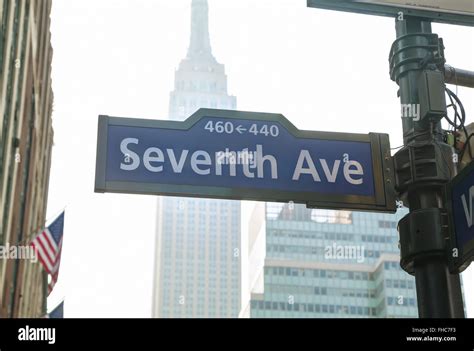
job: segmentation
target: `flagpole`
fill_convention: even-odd
[[[48,274],[43,268],[42,272],[43,280],[43,284],[42,288],[43,292],[43,297],[42,311],[42,315],[46,315],[47,313],[47,307],[48,289]]]

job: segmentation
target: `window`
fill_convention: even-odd
[[[386,228],[393,229],[397,227],[397,222],[391,221],[379,220],[378,224],[379,226],[379,228]]]

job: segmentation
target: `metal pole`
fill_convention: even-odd
[[[449,65],[444,65],[444,76],[446,84],[451,84],[465,87],[474,88],[474,72],[453,67]]]
[[[448,267],[445,234],[441,229],[443,221],[445,204],[444,193],[444,184],[455,175],[455,167],[449,164],[452,157],[452,149],[443,140],[440,116],[422,116],[418,120],[414,118],[402,118],[405,147],[394,156],[395,169],[397,174],[397,190],[402,200],[408,203],[410,214],[400,221],[401,264],[404,269],[415,276],[419,315],[420,318],[464,318],[464,313],[459,274],[450,274]],[[425,72],[441,76],[440,84],[432,84],[439,95],[444,97],[443,73],[439,68],[439,54],[444,61],[442,42],[431,32],[431,23],[417,18],[406,17],[396,21],[396,29],[397,39],[392,47],[391,58],[391,77],[398,83],[401,106],[420,106],[424,108],[420,86],[426,78]],[[440,48],[433,47],[440,43]]]

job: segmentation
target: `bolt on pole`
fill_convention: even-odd
[[[464,311],[459,274],[451,274],[449,270],[449,249],[448,240],[450,228],[446,207],[445,184],[456,175],[456,165],[453,160],[454,149],[444,142],[441,120],[446,114],[444,67],[444,44],[431,30],[431,23],[415,17],[406,17],[401,20],[396,19],[396,31],[397,37],[392,46],[389,59],[391,79],[399,85],[399,95],[402,109],[407,106],[416,106],[416,116],[402,115],[404,146],[393,156],[396,179],[395,188],[401,200],[409,207],[410,211],[399,223],[401,258],[401,266],[407,272],[415,276],[419,318],[464,318]]]

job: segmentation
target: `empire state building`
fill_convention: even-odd
[[[153,301],[153,317],[237,317],[239,313],[241,288],[240,283],[241,267],[240,242],[240,201],[159,197],[158,202],[156,232],[156,247]],[[227,78],[224,65],[217,62],[212,53],[209,33],[208,0],[192,0],[190,45],[186,57],[180,63],[175,73],[174,90],[170,93],[169,116],[171,120],[184,120],[201,107],[225,109],[236,109],[236,98],[227,93]]]

